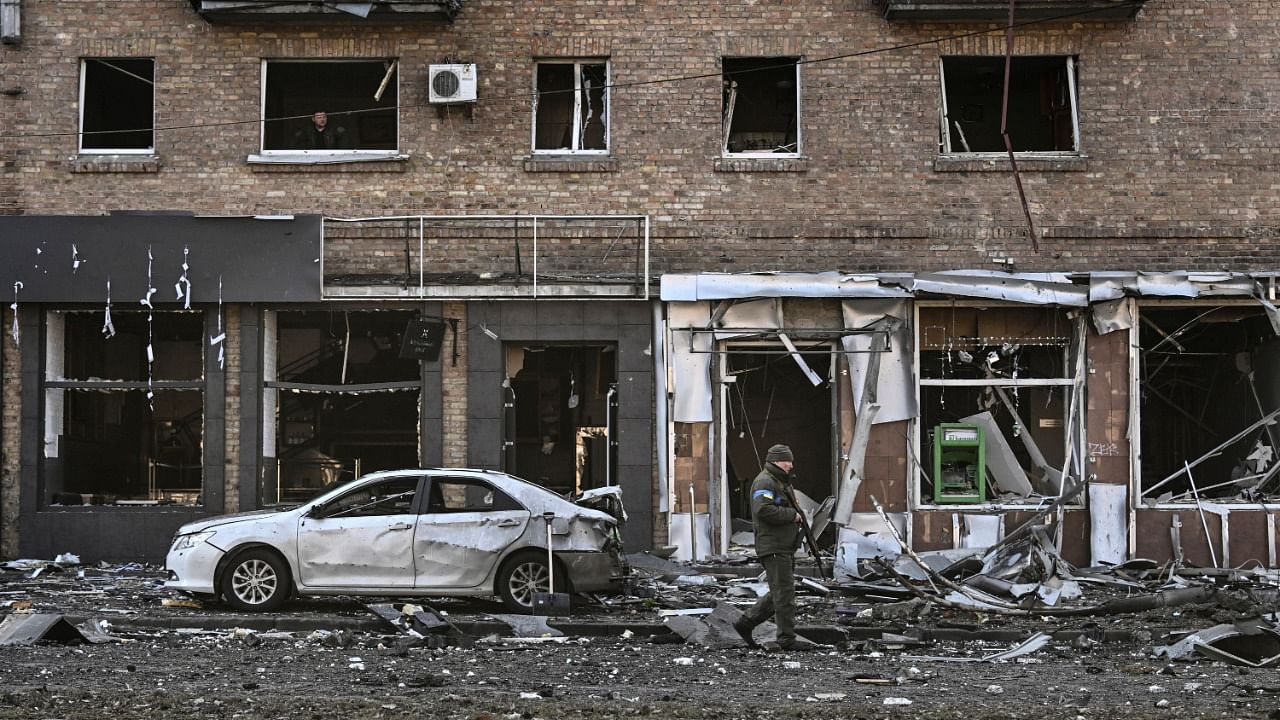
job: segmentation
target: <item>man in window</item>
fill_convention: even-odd
[[[312,115],[311,126],[295,133],[295,146],[300,149],[315,150],[338,149],[349,149],[348,137],[344,127],[337,125],[329,125],[327,118],[327,113],[323,111],[317,111]]]

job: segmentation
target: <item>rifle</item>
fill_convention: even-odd
[[[791,506],[797,512],[803,534],[803,539],[809,553],[817,565],[820,578],[824,580],[833,579],[827,573],[822,561],[817,545],[807,518],[798,505],[790,485],[784,483],[783,486]]]

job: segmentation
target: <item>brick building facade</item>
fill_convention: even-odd
[[[158,559],[173,528],[192,515],[256,508],[286,499],[289,452],[327,473],[328,462],[413,463],[499,467],[568,490],[609,479],[628,493],[630,544],[687,544],[688,523],[705,524],[706,550],[723,550],[742,510],[733,489],[759,459],[746,439],[807,445],[810,495],[862,488],[838,514],[845,529],[877,532],[873,494],[918,547],[956,546],[1016,527],[1036,501],[1071,486],[1039,473],[1124,489],[1121,499],[1074,497],[1063,517],[1064,551],[1075,562],[1115,557],[1090,542],[1120,526],[1122,555],[1167,556],[1184,551],[1159,541],[1180,511],[1186,557],[1202,563],[1250,557],[1277,564],[1269,462],[1246,456],[1276,445],[1265,423],[1277,384],[1258,370],[1274,350],[1270,308],[1278,262],[1274,124],[1280,9],[1265,0],[1202,3],[1036,0],[1014,31],[1010,129],[1034,238],[999,140],[1005,45],[1001,3],[939,0],[935,16],[904,0],[680,4],[645,2],[373,2],[367,17],[306,3],[274,14],[245,1],[238,12],[182,0],[111,2],[20,3],[21,29],[0,46],[0,213],[50,221],[48,232],[0,222],[5,310],[2,554],[62,553]],[[288,298],[237,280],[261,260],[156,231],[156,313],[185,314],[169,290],[189,249],[196,320],[172,328],[195,372],[162,379],[152,362],[111,388],[73,356],[103,324],[99,266],[141,272],[146,256],[118,257],[111,222],[173,211],[287,224],[322,215],[314,267],[276,267],[301,293]],[[940,424],[974,418],[983,409],[1033,486],[1024,494],[1007,477],[971,506],[933,495],[931,461]],[[1192,523],[1176,468],[1248,429],[1204,486],[1257,475],[1264,482],[1241,498],[1217,497],[1219,525]],[[415,318],[444,325],[441,355],[407,370],[378,356]],[[112,442],[115,431],[133,443],[112,486],[73,478],[94,466],[67,448]],[[372,344],[361,388],[326,348],[354,327]],[[329,152],[297,145],[313,110],[326,110],[352,144]],[[475,101],[431,102],[437,65],[475,81]],[[320,432],[338,407],[353,418],[376,404],[378,444],[347,429]],[[114,310],[127,320],[148,287],[115,274]],[[167,417],[143,413],[137,397],[153,379],[170,381]],[[820,407],[821,423],[767,422],[780,390],[794,415]],[[100,235],[69,235],[55,223],[66,216],[107,216]],[[867,417],[853,379],[880,381],[880,419]],[[142,482],[138,475],[199,465],[201,481]],[[873,351],[901,372],[889,403],[889,375],[859,365]],[[1227,348],[1250,359],[1253,376],[1225,354],[1215,365],[1189,359]],[[1225,387],[1249,409],[1241,418],[1210,402]],[[1200,374],[1221,375],[1223,385],[1180,396]],[[792,272],[790,285],[736,274]],[[1122,507],[1101,526],[1091,502]],[[1006,347],[998,362],[957,361]],[[117,430],[135,412],[146,432]],[[1024,424],[1043,447],[1024,446]],[[73,243],[85,270],[71,273]],[[64,279],[41,280],[52,262]]]

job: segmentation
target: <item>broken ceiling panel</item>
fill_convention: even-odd
[[[711,422],[713,418],[712,403],[712,387],[710,374],[713,338],[711,334],[695,332],[687,328],[705,327],[710,319],[710,310],[707,303],[672,303],[668,305],[668,323],[671,328],[671,365],[673,373],[672,391],[673,399],[672,420],[676,422]]]
[[[1073,284],[1065,273],[1010,273],[970,270],[964,271],[916,274],[909,286],[914,292],[950,296],[984,298],[1034,304],[1046,304],[1068,306],[1086,306],[1088,301],[1088,292],[1084,286]]]
[[[883,275],[853,275],[835,272],[815,273],[778,273],[723,274],[719,273],[685,274],[666,274],[661,277],[661,299],[665,301],[683,301],[759,297],[908,297],[910,293],[885,281],[891,276]]]
[[[913,418],[918,414],[915,399],[914,375],[911,370],[913,359],[911,312],[905,299],[884,299],[878,300],[843,301],[842,308],[845,328],[852,330],[866,330],[887,316],[899,321],[889,335],[889,351],[880,353],[877,400],[880,406],[875,418],[874,423],[893,422]],[[870,361],[872,344],[878,336],[874,334],[847,335],[842,340],[850,368],[854,407],[860,407]]]

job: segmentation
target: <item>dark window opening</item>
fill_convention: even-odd
[[[1079,407],[1074,420],[1070,416],[1070,397],[1074,387],[1075,321],[1059,308],[1031,307],[984,308],[953,306],[920,308],[918,329],[920,382],[920,439],[913,462],[918,461],[919,497],[923,504],[1036,502],[1059,494],[1071,422],[1079,422]]]
[[[325,504],[321,513],[324,518],[406,515],[412,512],[414,500],[419,483],[418,476],[406,476],[387,479],[348,493]]]
[[[297,61],[267,60],[263,111],[264,115],[263,150],[311,151],[356,150],[395,151],[398,146],[397,108],[398,104],[398,68],[392,60],[337,61]],[[381,96],[374,98],[381,88]]]
[[[263,489],[263,502],[299,503],[365,473],[419,466],[419,428],[422,367],[417,359],[401,357],[403,335],[417,313],[410,311],[277,311],[274,343],[276,381],[267,383],[268,411],[275,415],[275,438],[273,446],[274,474]]]
[[[607,150],[608,134],[608,75],[606,62],[539,62],[536,66],[536,81],[534,149],[538,151],[559,151],[570,152]]]
[[[433,480],[427,512],[432,513],[494,512],[505,511],[518,511],[524,509],[519,503],[504,492],[482,481],[459,478],[447,478]]]
[[[1007,129],[1015,152],[1071,152],[1080,149],[1076,132],[1076,102],[1074,92],[1074,58],[1057,56],[1013,57],[1010,76]],[[994,57],[946,57],[942,59],[944,109],[943,152],[1007,152],[1001,132],[1005,58]]]
[[[1276,471],[1276,453],[1280,445],[1280,424],[1250,428],[1266,415],[1280,409],[1280,343],[1262,310],[1244,306],[1192,307],[1141,307],[1139,384],[1141,423],[1141,484],[1144,500],[1195,502],[1191,484],[1202,498],[1253,500],[1280,491]]]
[[[83,62],[81,132],[81,151],[110,152],[148,152],[154,149],[154,60],[149,58],[85,58]]]
[[[796,58],[723,58],[723,152],[728,153],[798,153],[799,102],[798,85],[799,72]]]
[[[736,346],[727,353],[728,373],[737,378],[735,382],[727,385],[724,413],[727,425],[722,432],[726,449],[726,471],[729,488],[729,507],[732,517],[750,521],[750,488],[755,477],[763,466],[766,449],[777,442],[790,446],[795,457],[795,488],[819,504],[834,493],[833,443],[832,388],[828,382],[815,386],[790,355],[775,352],[753,353],[747,347]],[[825,380],[830,376],[831,355],[823,351],[830,347],[824,343],[813,347],[799,346],[805,353],[802,358],[818,377]]]
[[[104,337],[101,312],[49,313],[50,355],[46,360],[44,481],[50,503],[60,505],[105,504],[203,504],[203,316],[199,313],[155,313],[149,324],[146,312],[113,312],[114,336]],[[148,344],[155,359],[148,373]]]
[[[616,445],[613,438],[616,425],[616,352],[614,346],[531,346],[509,345],[505,348],[507,373],[509,378],[509,404],[506,424],[507,446],[506,471],[563,494],[607,486],[616,466]]]

